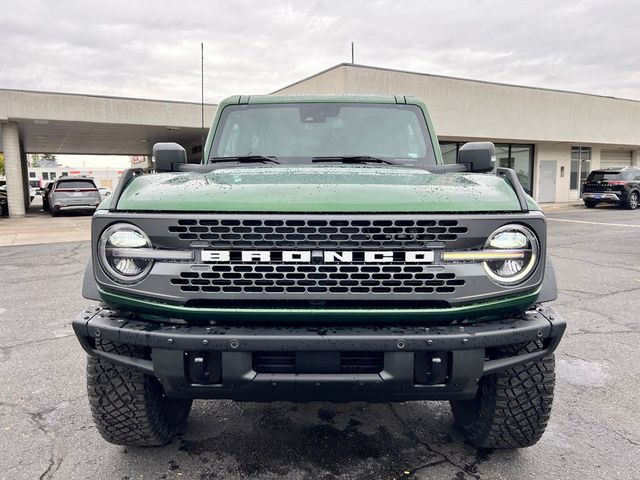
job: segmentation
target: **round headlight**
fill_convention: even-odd
[[[512,224],[503,226],[494,232],[488,239],[485,245],[485,249],[494,251],[507,250],[514,253],[514,258],[484,261],[484,269],[488,276],[495,282],[502,285],[513,285],[524,282],[535,269],[539,258],[539,243],[535,234],[528,228],[521,225]]]
[[[120,283],[135,283],[147,275],[152,266],[152,260],[142,258],[133,254],[135,249],[152,248],[151,242],[146,234],[139,228],[130,224],[120,223],[111,226],[104,231],[98,243],[98,253],[100,262],[103,269],[112,279]]]

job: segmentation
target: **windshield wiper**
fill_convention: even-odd
[[[313,163],[326,162],[349,163],[380,163],[394,165],[399,165],[398,163],[388,160],[376,157],[370,156],[363,155],[359,156],[323,156],[313,157],[312,160]]]
[[[263,163],[267,162],[280,164],[280,163],[275,156],[251,155],[247,155],[243,156],[237,156],[217,157],[213,157],[208,160],[213,163],[224,162],[253,163]]]

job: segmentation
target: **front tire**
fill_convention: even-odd
[[[543,435],[550,417],[555,381],[555,366],[554,355],[550,354],[539,360],[521,365],[481,378],[476,396],[473,400],[457,401],[450,401],[456,424],[460,427],[468,441],[478,447],[509,449],[533,446]],[[510,356],[518,353],[522,354],[538,350],[543,347],[540,340],[523,346],[504,347],[504,353]]]
[[[640,198],[637,192],[632,192],[629,196],[629,197],[625,205],[626,208],[630,210],[635,210],[638,206],[640,202]]]
[[[161,384],[155,377],[97,358],[89,357],[87,367],[87,386],[93,419],[98,431],[105,440],[113,444],[132,446],[159,446],[167,444],[173,439],[185,422],[190,412],[192,401],[167,397]],[[104,343],[96,346],[102,350],[122,355],[135,356],[136,352],[130,346]]]
[[[586,208],[595,208],[597,204],[597,202],[589,201],[584,201]]]

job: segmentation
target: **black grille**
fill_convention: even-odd
[[[324,365],[318,365],[317,372],[307,366],[302,373],[299,366],[301,363],[296,361],[296,357],[300,353],[292,352],[253,352],[253,369],[258,373],[281,374],[310,373],[331,373],[352,374],[379,373],[384,369],[384,352],[334,352],[320,354],[326,357],[336,356],[335,368],[326,369]]]
[[[456,287],[465,285],[464,279],[458,279],[454,273],[429,271],[429,266],[400,264],[386,265],[359,264],[341,265],[297,265],[217,264],[210,267],[212,271],[198,272],[182,272],[179,277],[171,279],[171,283],[179,287],[182,292],[270,294],[268,293],[311,294],[323,293],[334,294],[427,294],[433,293],[446,294],[455,294]]]
[[[362,249],[416,249],[428,247],[431,242],[453,242],[468,231],[467,227],[459,225],[458,220],[404,219],[307,219],[228,219],[176,219],[175,224],[168,227],[169,233],[184,241],[203,241],[216,248],[293,248],[304,249],[323,248]]]

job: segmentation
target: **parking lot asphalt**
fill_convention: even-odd
[[[80,296],[82,275],[89,255],[89,242],[72,242],[40,245],[0,247],[0,479],[165,479],[182,478],[211,479],[261,478],[324,479],[441,479],[636,479],[640,477],[640,318],[640,210],[564,208],[549,213],[549,251],[558,275],[560,295],[554,306],[568,320],[568,330],[557,352],[557,386],[552,418],[545,435],[536,446],[518,451],[478,450],[465,443],[455,427],[447,402],[417,402],[388,405],[314,403],[310,404],[272,403],[268,404],[196,401],[185,431],[169,446],[151,449],[125,448],[103,442],[91,421],[85,386],[85,355],[71,331],[70,320],[90,302]]]

